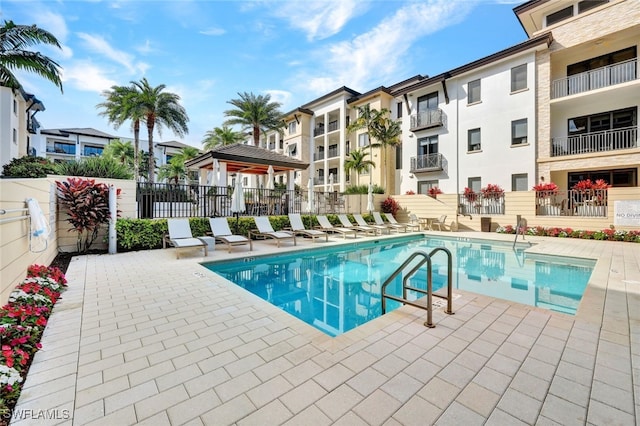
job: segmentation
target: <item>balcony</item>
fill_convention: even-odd
[[[329,122],[328,126],[328,130],[326,131],[330,132],[338,130],[338,120]]]
[[[336,147],[329,147],[328,152],[327,158],[331,158],[338,157],[339,153],[338,148]]]
[[[439,152],[434,154],[430,154],[422,155],[415,157],[411,157],[410,162],[410,172],[412,173],[419,172],[438,171],[443,169],[443,156]]]
[[[322,152],[317,152],[313,154],[314,161],[323,160],[325,158],[325,154],[323,150]]]
[[[438,127],[443,126],[443,111],[438,108],[436,109],[430,109],[426,111],[419,112],[411,115],[410,131],[414,131],[421,130],[434,127]]]
[[[322,135],[325,133],[325,129],[323,123],[322,125],[318,125],[313,131],[314,137]]]
[[[554,99],[611,86],[634,80],[638,78],[637,70],[638,66],[638,59],[636,58],[630,60],[618,63],[553,81],[552,86],[551,98]]]
[[[635,148],[639,146],[638,139],[638,126],[623,128],[583,134],[565,137],[556,137],[552,138],[551,156],[555,157],[588,153],[613,151],[617,150]]]

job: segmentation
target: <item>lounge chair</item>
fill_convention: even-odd
[[[220,217],[218,218],[210,218],[209,221],[211,230],[216,241],[219,241],[227,245],[229,253],[231,252],[231,248],[234,246],[249,244],[251,252],[252,248],[252,241],[244,236],[232,234],[226,217]]]
[[[315,216],[318,221],[320,228],[327,232],[331,232],[338,233],[342,234],[345,240],[347,235],[353,235],[354,238],[357,238],[357,234],[356,230],[351,228],[337,227],[333,226],[329,221],[327,217],[322,215]]]
[[[381,234],[385,233],[390,234],[390,228],[384,225],[370,224],[365,221],[361,214],[353,214],[353,216],[357,224],[357,226],[364,227],[371,227],[378,231]]]
[[[343,227],[350,229],[354,229],[354,230],[362,232],[366,234],[370,234],[377,235],[378,231],[377,229],[367,225],[365,226],[353,225],[355,224],[351,223],[346,214],[339,214],[338,217]]]
[[[176,257],[179,258],[179,249],[188,248],[203,248],[205,258],[208,254],[208,247],[207,243],[197,238],[193,238],[188,218],[167,218],[168,230],[168,234],[165,238],[163,244],[165,248],[167,243],[176,248]]]
[[[289,213],[289,219],[290,223],[292,232],[296,235],[303,235],[312,238],[312,242],[315,242],[315,239],[318,238],[325,237],[325,241],[328,241],[328,235],[326,232],[314,229],[306,229],[299,213]]]
[[[249,238],[255,236],[258,238],[271,238],[277,240],[277,246],[280,247],[280,242],[284,240],[293,240],[294,245],[296,245],[296,240],[295,236],[292,232],[284,231],[274,231],[274,230],[269,220],[268,216],[254,216],[254,221],[257,227],[257,230],[254,229],[249,231]]]
[[[405,227],[405,230],[410,228],[412,230],[420,230],[420,226],[417,217],[415,219],[415,223],[413,220],[413,214],[409,217],[411,217],[411,222],[407,223],[400,223],[395,219],[391,213],[385,213],[385,217],[386,217],[390,224],[395,225],[393,224],[401,225]]]
[[[390,230],[394,230],[397,232],[407,232],[407,226],[403,224],[389,222],[384,222],[383,218],[379,212],[372,212],[374,219],[376,225],[384,226],[388,228]]]
[[[445,227],[444,230],[446,230],[446,215],[441,215],[438,219],[431,222],[431,229],[435,230],[436,228],[441,231],[443,230],[443,227]]]

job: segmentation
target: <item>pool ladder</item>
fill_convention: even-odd
[[[382,314],[386,314],[386,299],[390,299],[422,309],[427,310],[427,320],[424,324],[426,327],[433,328],[432,311],[433,311],[432,300],[433,296],[447,299],[447,307],[445,311],[446,314],[453,315],[452,306],[452,257],[451,253],[447,248],[441,247],[437,247],[429,253],[422,251],[417,251],[411,254],[384,282],[381,288],[381,300]],[[447,256],[447,297],[433,294],[432,269],[432,256],[441,251],[445,252]],[[421,258],[417,264],[412,267],[405,275],[403,279],[403,292],[402,297],[395,296],[386,293],[386,287],[401,273],[410,265],[412,261],[417,258]],[[427,289],[425,290],[408,285],[408,281],[425,263],[427,266]],[[407,298],[407,290],[412,290],[427,295],[426,303],[419,300],[412,301]]]

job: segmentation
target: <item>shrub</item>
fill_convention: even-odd
[[[439,187],[435,186],[428,189],[428,195],[432,197],[433,198],[437,198],[437,195],[443,193],[441,189]]]
[[[368,194],[368,185],[352,185],[354,186],[350,186],[345,189],[345,194]],[[377,185],[373,185],[373,193],[376,194],[384,194],[384,188],[381,187]]]
[[[391,197],[389,197],[383,201],[381,205],[381,208],[382,212],[388,213],[392,213],[393,216],[395,216],[400,207],[399,203],[394,199]]]
[[[623,241],[640,243],[640,230],[632,230],[628,231],[622,230],[616,230],[612,225],[610,228],[596,231],[584,230],[575,230],[571,228],[563,228],[553,227],[547,228],[540,226],[528,227],[525,231],[527,235],[546,236],[551,237],[588,239],[612,241]],[[511,234],[515,233],[515,228],[509,225],[498,227],[497,232],[500,233]]]
[[[56,165],[45,158],[39,157],[23,156],[25,157],[15,158],[10,162],[3,166],[3,176],[7,177],[24,178],[40,178],[45,177],[50,174],[57,174],[57,169]]]
[[[477,193],[470,188],[466,187],[464,188],[464,192],[463,194],[465,198],[468,202],[475,202],[477,198]]]
[[[487,186],[481,189],[481,192],[484,198],[495,199],[501,198],[504,193],[504,191],[499,185],[495,184],[488,184]]]
[[[79,161],[74,161],[61,163],[57,165],[58,173],[62,175],[91,177],[115,179],[133,179],[133,173],[130,168],[112,157],[108,156],[97,156],[85,158]]]

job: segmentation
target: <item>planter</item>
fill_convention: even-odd
[[[481,217],[481,231],[484,232],[491,232],[491,218],[489,217]]]

